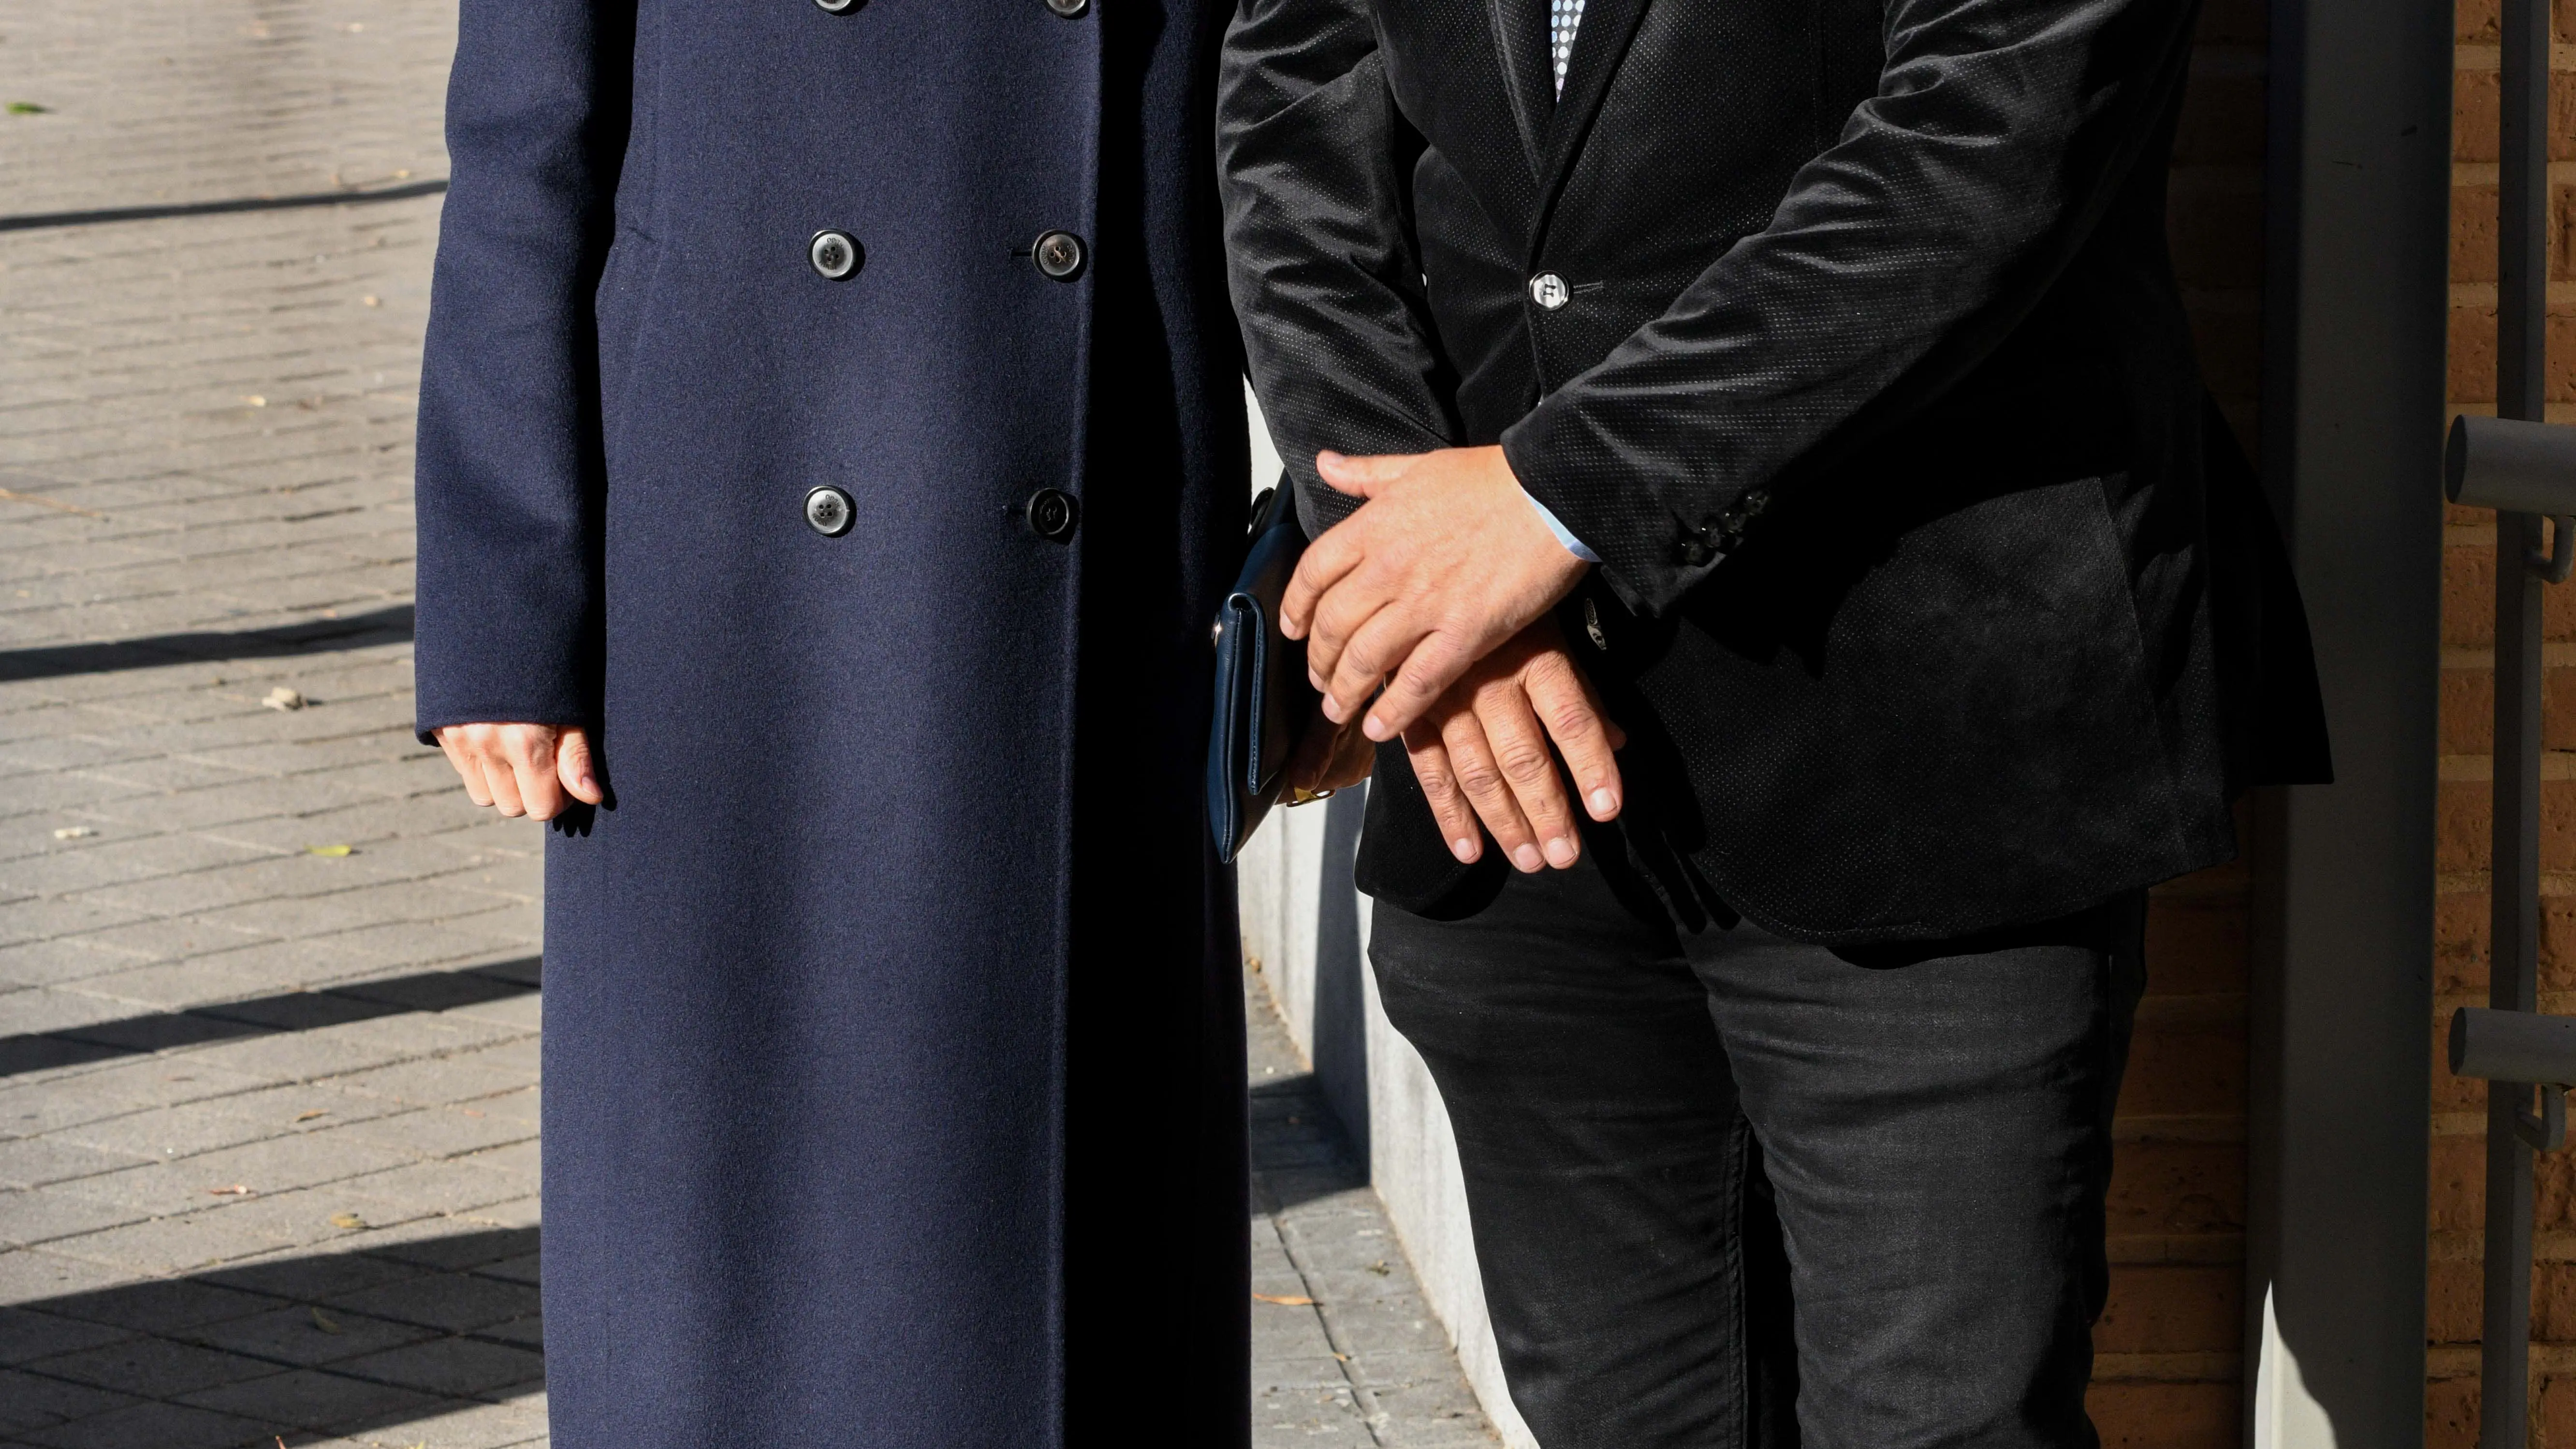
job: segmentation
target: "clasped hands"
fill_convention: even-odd
[[[1372,744],[1400,737],[1442,832],[1459,860],[1473,862],[1483,853],[1479,818],[1520,870],[1571,866],[1580,855],[1579,835],[1554,755],[1561,753],[1589,815],[1606,822],[1621,810],[1621,780],[1612,752],[1626,741],[1601,708],[1547,612],[1577,584],[1585,568],[1539,520],[1498,447],[1359,458],[1323,452],[1317,466],[1328,485],[1366,500],[1360,510],[1310,544],[1283,598],[1283,630],[1307,641],[1310,676],[1324,695],[1320,720],[1290,770],[1290,785],[1317,790],[1355,783],[1367,774]],[[604,799],[585,730],[539,723],[476,723],[442,727],[435,736],[476,804],[542,820]]]
[[[1621,781],[1612,752],[1626,743],[1616,724],[1608,720],[1548,614],[1587,569],[1540,520],[1498,446],[1380,457],[1317,456],[1319,475],[1336,490],[1365,499],[1363,507],[1309,545],[1283,597],[1283,631],[1307,642],[1310,678],[1324,695],[1320,720],[1290,771],[1290,785],[1315,790],[1354,783],[1367,773],[1366,743],[1401,739],[1444,836],[1461,862],[1481,857],[1480,819],[1518,870],[1571,866],[1580,854],[1579,833],[1554,756],[1561,753],[1587,813],[1606,822],[1622,808]]]

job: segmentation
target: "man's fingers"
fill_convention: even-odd
[[[1448,754],[1437,731],[1426,730],[1407,736],[1405,741],[1412,768],[1443,834],[1455,856],[1462,862],[1472,863],[1481,856],[1482,834],[1472,811],[1460,793]]]
[[[1490,647],[1490,642],[1480,646],[1445,629],[1434,629],[1413,644],[1383,691],[1371,705],[1365,728],[1372,739],[1392,739],[1407,729],[1439,700]]]
[[[575,798],[596,806],[604,801],[604,791],[599,784],[591,750],[585,730],[575,727],[563,731],[557,743],[555,764],[558,778],[563,788]]]
[[[1444,721],[1439,735],[1447,749],[1459,789],[1517,869],[1530,874],[1545,868],[1545,858],[1476,714],[1471,710],[1460,710]]]
[[[1291,639],[1307,637],[1319,599],[1365,558],[1367,551],[1354,518],[1327,530],[1308,544],[1282,596],[1282,631]]]
[[[1430,630],[1420,611],[1396,599],[1369,616],[1345,643],[1323,688],[1343,719],[1351,719],[1378,689],[1387,671],[1407,656]],[[1371,732],[1372,739],[1393,739],[1399,731]]]
[[[1562,653],[1552,651],[1536,655],[1521,674],[1531,708],[1564,759],[1591,817],[1601,822],[1615,818],[1622,806],[1622,784],[1613,752],[1624,740],[1611,736],[1616,726],[1607,720],[1580,673]]]
[[[1345,577],[1323,596],[1315,610],[1311,632],[1306,642],[1309,681],[1327,696],[1326,715],[1338,723],[1352,719],[1378,683],[1376,675],[1358,676],[1344,658],[1351,641],[1369,630],[1378,617],[1400,606],[1363,569]]]
[[[1533,832],[1546,862],[1560,869],[1571,867],[1579,856],[1579,840],[1571,809],[1546,735],[1519,683],[1506,679],[1477,690],[1475,712],[1504,781]]]
[[[1319,453],[1316,460],[1319,478],[1340,492],[1365,498],[1375,497],[1380,488],[1399,477],[1411,466],[1419,455],[1377,455],[1353,457],[1326,450]]]

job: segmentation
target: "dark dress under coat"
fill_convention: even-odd
[[[547,840],[544,1301],[554,1442],[562,1449],[960,1449],[1134,1440],[1138,1365],[1151,1365],[1155,1441],[1218,1448],[1247,1440],[1241,1004],[1230,883],[1209,856],[1197,792],[1206,722],[1207,622],[1240,548],[1245,468],[1238,343],[1222,297],[1208,120],[1221,11],[1191,0],[869,1],[833,13],[808,0],[465,0],[448,117],[453,171],[439,254],[420,413],[419,722],[578,721],[599,730],[610,805],[575,816]],[[809,266],[808,238],[825,227],[857,237],[864,264],[838,282]],[[855,522],[838,538],[808,526],[805,495],[824,483],[848,491]],[[1070,538],[1040,537],[1026,505],[1044,487],[1080,500]],[[1084,266],[1055,279],[1030,254],[1051,228],[1084,240]]]

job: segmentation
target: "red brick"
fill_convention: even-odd
[[[2425,1449],[2478,1449],[2479,1409],[2479,1381],[2473,1377],[2437,1380],[2427,1385]]]
[[[2173,153],[2177,163],[2237,162],[2258,163],[2263,159],[2265,142],[2264,88],[2260,77],[2232,75],[2195,75],[2186,88]]]
[[[2427,1313],[2428,1341],[2435,1344],[2477,1343],[2482,1335],[2481,1264],[2474,1259],[2433,1260],[2429,1269]]]
[[[2245,1155],[2241,1143],[2133,1142],[2118,1147],[2108,1205],[2109,1231],[2116,1235],[2177,1235],[2238,1232],[2243,1226]]]
[[[2241,1336],[2243,1270],[2236,1266],[2121,1265],[2112,1270],[2108,1303],[2094,1333],[2096,1351],[2106,1353],[2235,1352]]]
[[[2482,1137],[2435,1137],[2429,1145],[2428,1164],[2429,1187],[2428,1227],[2433,1232],[2483,1230],[2484,1148]]]
[[[2146,934],[2148,989],[2158,995],[2194,995],[2243,992],[2248,988],[2249,908],[2241,898],[2211,898],[2194,892],[2150,896]]]
[[[2088,1395],[2088,1407],[2099,1430],[2104,1449],[2235,1449],[2240,1439],[2240,1388],[2234,1384],[2186,1383],[2110,1383],[2093,1385]]]

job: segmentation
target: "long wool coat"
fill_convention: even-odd
[[[1241,1020],[1229,882],[1208,854],[1199,797],[1212,605],[1239,552],[1245,458],[1237,338],[1222,295],[1208,110],[1223,9],[1189,0],[465,0],[448,117],[452,163],[420,398],[418,722],[580,721],[599,731],[609,801],[548,837],[544,1303],[554,1442],[562,1449],[994,1449],[1140,1440],[1215,1449],[1247,1440]],[[856,270],[828,278],[811,242],[828,228],[856,241]],[[818,485],[849,499],[837,537],[808,522]]]

